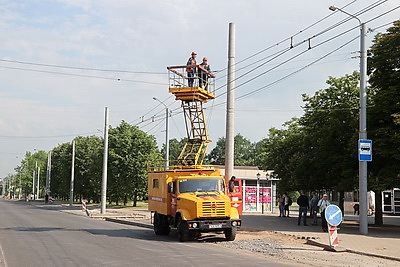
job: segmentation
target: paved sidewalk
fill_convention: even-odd
[[[350,252],[390,259],[395,260],[400,262],[400,256],[399,249],[400,245],[400,217],[388,218],[389,222],[399,222],[397,225],[385,225],[382,227],[377,227],[373,226],[373,217],[369,217],[369,234],[366,236],[359,234],[358,216],[346,215],[344,221],[340,226],[338,231],[339,247]],[[310,245],[314,245],[325,248],[329,246],[329,235],[321,230],[321,220],[319,217],[318,226],[311,226],[311,218],[308,218],[309,226],[297,225],[297,218],[294,211],[292,217],[280,217],[276,214],[267,213],[265,214],[246,214],[241,216],[242,222],[242,230],[251,231],[267,231],[278,232],[287,235],[293,236],[300,239],[305,239]],[[149,211],[141,209],[107,209],[107,214],[100,214],[100,208],[89,207],[90,213],[93,218],[100,218],[115,222],[149,228],[152,228],[151,221],[151,215]],[[35,206],[43,208],[52,209],[75,214],[75,215],[86,216],[86,212],[82,212],[80,205],[73,206],[52,204],[46,205],[34,204]]]
[[[340,226],[338,231],[339,247],[352,252],[396,260],[400,261],[400,255],[399,251],[400,243],[400,225],[386,225],[382,227],[376,227],[372,225],[373,221],[373,217],[369,217],[369,234],[366,236],[359,234],[358,216],[353,216],[347,215],[344,221]],[[294,236],[298,238],[309,240],[308,243],[325,247],[329,247],[329,234],[321,230],[321,220],[319,217],[318,226],[311,226],[311,218],[308,218],[309,226],[297,225],[297,217],[284,217],[282,218],[275,214],[268,213],[263,215],[255,214],[242,215],[243,225],[243,230],[275,231],[288,235]]]

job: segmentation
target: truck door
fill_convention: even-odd
[[[171,216],[175,217],[177,209],[177,196],[176,191],[177,193],[176,186],[176,181],[173,181],[172,184],[172,189],[170,193],[171,199]]]

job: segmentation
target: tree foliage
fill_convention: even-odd
[[[381,34],[377,34],[369,51],[368,66],[370,77],[369,82],[376,92],[371,98],[368,110],[368,129],[369,136],[373,141],[373,160],[370,164],[371,168],[369,184],[374,190],[384,190],[390,188],[397,187],[400,183],[400,88],[400,20],[393,22],[393,26],[387,29],[386,33]]]
[[[325,189],[341,191],[347,190],[352,191],[356,184],[357,162],[357,157],[356,153],[358,116],[357,106],[358,92],[357,86],[358,80],[358,72],[339,78],[330,77],[327,81],[328,88],[316,92],[313,96],[303,95],[304,108],[305,114],[299,119],[293,119],[285,124],[282,130],[270,129],[268,137],[262,141],[260,155],[258,161],[263,169],[274,169],[281,179],[280,186],[281,191]]]
[[[234,166],[253,166],[255,163],[255,145],[248,139],[239,134],[234,137]],[[206,159],[207,163],[215,165],[225,165],[225,138],[221,136],[218,140],[214,149],[207,155]]]
[[[133,199],[135,206],[138,198],[143,198],[147,193],[147,163],[151,163],[163,159],[157,148],[156,142],[154,137],[148,135],[134,126],[130,125],[123,120],[118,127],[110,129],[109,144],[109,161],[110,165],[109,172],[109,178],[110,200],[117,202],[122,201],[125,205],[129,199]]]
[[[107,195],[110,201],[125,203],[131,200],[135,202],[146,195],[147,187],[147,163],[152,164],[163,159],[157,148],[154,136],[148,135],[134,126],[122,121],[118,127],[110,128],[109,135],[108,180]],[[96,202],[100,202],[102,177],[104,142],[103,138],[95,136],[84,137],[80,136],[75,138],[74,191],[74,197],[76,201],[84,199]],[[52,149],[51,172],[51,195],[64,200],[69,200],[72,162],[72,143],[63,143]],[[48,154],[44,151],[39,151],[34,154],[27,152],[19,167],[15,168],[18,173],[14,176],[22,178],[22,188],[24,196],[32,193],[32,176],[36,166],[40,167],[40,178],[41,198],[45,194],[47,158]]]

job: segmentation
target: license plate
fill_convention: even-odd
[[[222,228],[222,224],[216,224],[214,225],[209,225],[209,228]]]

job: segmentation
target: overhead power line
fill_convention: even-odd
[[[314,35],[299,42],[293,44],[293,38],[295,35],[288,37],[274,45],[268,47],[258,52],[251,56],[246,58],[246,60],[253,57],[274,47],[288,40],[292,40],[290,46],[284,48],[277,52],[272,55],[267,56],[239,69],[241,70],[255,64],[263,61],[266,59],[278,54],[278,55],[282,55],[288,52],[293,48],[297,47],[305,43],[309,42],[313,39],[339,26],[352,19],[351,16],[350,18],[346,18]],[[357,16],[367,12],[388,1],[389,0],[379,0],[370,5],[355,13]],[[277,57],[273,57],[272,59],[265,62],[252,69],[244,74],[237,77],[235,81],[240,79],[254,71],[260,67],[271,61]],[[376,18],[391,12],[397,8],[391,10],[382,14]],[[225,87],[226,83],[216,89],[217,91]],[[334,14],[332,13],[327,16],[320,20],[320,22]],[[349,5],[353,3],[354,1],[342,7],[344,8]],[[300,31],[296,35],[301,33],[304,31]],[[310,26],[305,29],[312,28]],[[350,30],[357,28],[356,26]],[[243,62],[243,60],[237,63]],[[226,75],[222,76],[226,78]]]
[[[23,68],[13,67],[0,66],[0,68],[9,69],[19,70],[35,72],[45,73],[61,75],[70,76],[80,77],[89,78],[93,78],[106,80],[117,81],[131,82],[138,83],[152,84],[157,85],[166,85],[166,83],[149,82],[147,81],[133,80],[121,78],[114,78],[98,76],[90,75],[78,74],[59,72],[53,71],[39,70]]]
[[[91,71],[108,72],[120,73],[141,74],[146,74],[161,75],[165,75],[168,73],[164,72],[158,72],[138,71],[125,70],[117,69],[103,69],[99,68],[79,67],[73,66],[59,65],[51,64],[37,63],[22,61],[10,60],[0,59],[0,62],[14,63],[19,64],[29,65],[47,67],[60,68],[64,69],[85,70]]]

